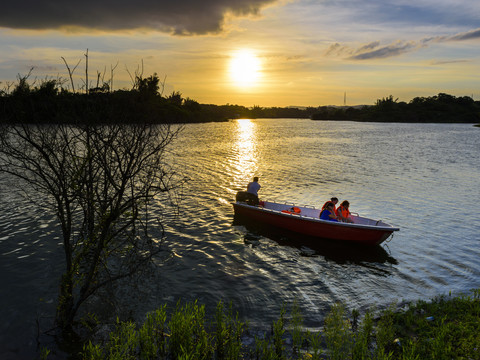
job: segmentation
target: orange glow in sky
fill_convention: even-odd
[[[14,2],[4,2],[0,15],[0,92],[33,69],[30,79],[70,79],[62,57],[66,59],[72,69],[79,62],[73,77],[78,88],[84,86],[87,48],[90,87],[96,86],[96,78],[108,82],[113,75],[113,90],[132,88],[132,75],[140,73],[146,77],[156,72],[161,80],[165,78],[164,96],[178,90],[183,96],[207,104],[232,104],[267,107],[342,105],[373,105],[378,100],[390,95],[403,101],[445,93],[457,96],[472,96],[475,101],[480,100],[478,68],[480,70],[480,2],[469,0],[425,0],[409,1],[347,0],[339,1],[283,0],[185,0],[174,2],[163,0],[137,0],[134,6],[122,1],[112,8],[108,2],[89,2],[81,12],[64,0],[50,0],[47,8],[41,1],[25,0],[28,4],[22,9]],[[84,16],[85,13],[99,14],[106,13],[110,16]]]

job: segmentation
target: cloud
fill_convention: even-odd
[[[475,39],[480,39],[480,28],[479,28],[466,32],[457,34],[449,38],[448,39],[448,40],[459,41]]]
[[[439,36],[422,39],[422,42],[426,44],[430,42],[436,42],[438,43],[456,41],[464,41],[480,39],[480,28],[478,28],[465,32],[457,33],[457,34],[450,36]]]
[[[423,48],[427,47],[432,43],[439,43],[455,41],[463,41],[480,39],[480,28],[456,34],[451,36],[439,36],[424,38],[418,41],[399,41],[387,45],[381,46],[379,41],[375,41],[361,45],[357,48],[353,48],[346,45],[335,43],[329,46],[325,53],[326,56],[331,56],[344,57],[350,60],[359,60],[380,59],[397,56]]]
[[[0,27],[19,29],[38,29],[83,28],[105,30],[124,30],[142,28],[148,28],[183,35],[215,33],[220,32],[227,15],[240,16],[258,15],[260,10],[267,5],[277,2],[278,0],[139,0],[85,0],[78,2],[67,0],[51,0],[47,2],[39,0],[18,0],[3,3],[0,13]]]
[[[331,45],[330,45],[326,51],[325,50],[325,55],[328,56],[343,56],[346,54],[350,55],[352,53],[352,49],[347,46],[339,44],[340,43],[335,43]]]
[[[326,50],[325,55],[330,56],[334,56],[345,57],[350,60],[361,60],[385,58],[396,56],[412,51],[420,46],[417,42],[407,42],[399,41],[395,43],[383,46],[380,46],[380,41],[374,41],[369,43],[362,45],[355,49],[338,43],[333,44]]]
[[[469,61],[465,60],[447,60],[443,61],[439,60],[435,60],[430,63],[432,65],[443,65],[448,64],[465,63]]]
[[[363,53],[368,52],[377,48],[380,44],[380,42],[378,41],[374,41],[360,47],[356,52],[359,53]]]
[[[400,55],[409,52],[418,47],[418,45],[414,42],[408,42],[406,43],[401,41],[396,43],[381,47],[378,47],[378,43],[370,43],[373,44],[377,44],[374,46],[362,47],[357,50],[355,55],[352,56],[348,59],[355,60],[362,60],[371,59],[386,58]]]

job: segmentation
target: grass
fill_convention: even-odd
[[[312,332],[304,329],[302,316],[295,302],[288,317],[284,306],[277,321],[272,323],[270,330],[255,338],[253,345],[246,346],[241,341],[249,337],[248,324],[240,321],[231,304],[227,308],[220,302],[212,319],[207,320],[204,306],[197,303],[178,304],[168,320],[165,306],[148,315],[142,326],[138,327],[132,322],[117,322],[115,330],[111,333],[108,341],[94,344],[90,341],[84,346],[81,358],[90,360],[103,359],[242,359],[342,359],[400,359],[404,360],[449,359],[480,359],[480,290],[474,290],[471,295],[454,297],[450,295],[410,304],[407,310],[398,311],[392,306],[375,315],[369,310],[361,319],[358,310],[349,315],[341,304],[334,305],[326,317],[322,331]]]

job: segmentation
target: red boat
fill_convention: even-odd
[[[358,214],[351,214],[352,223],[338,222],[318,219],[322,209],[318,209],[308,206],[297,206],[293,204],[271,202],[267,201],[260,201],[256,206],[250,201],[240,201],[237,196],[237,201],[233,204],[235,216],[254,221],[255,223],[260,224],[269,225],[312,237],[372,246],[380,244],[389,238],[394,232],[400,230],[379,220],[375,220],[359,216]]]

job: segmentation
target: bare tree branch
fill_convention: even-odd
[[[0,129],[0,171],[15,176],[27,185],[31,194],[40,194],[50,200],[44,204],[55,211],[62,231],[66,268],[61,280],[58,310],[56,318],[58,325],[64,329],[70,328],[81,305],[99,289],[109,283],[132,275],[152,259],[160,251],[159,244],[164,231],[161,223],[154,224],[149,215],[149,203],[157,200],[159,195],[172,193],[183,181],[166,165],[164,153],[182,128],[168,125],[129,124],[97,125],[88,124],[76,126],[69,125],[1,124]],[[153,232],[157,227],[158,233]]]
[[[113,91],[113,84],[114,72],[117,66],[118,66],[118,61],[115,66],[111,66],[110,73],[111,74],[110,79],[110,91]]]
[[[79,60],[73,69],[74,70],[71,70],[65,58],[63,57],[61,57],[63,60],[66,66],[68,71],[71,84],[72,88],[72,92],[75,93],[75,87],[73,79],[73,74],[76,69],[80,63],[81,61],[81,59]]]

